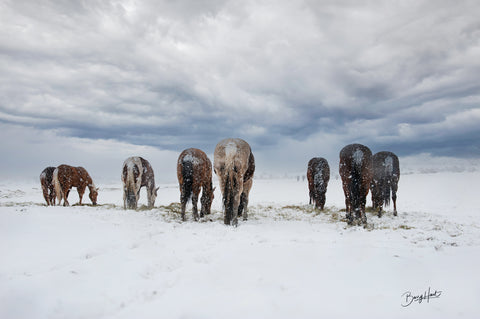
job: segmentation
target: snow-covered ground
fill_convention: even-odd
[[[333,173],[328,187],[326,212],[313,211],[308,204],[307,182],[301,179],[255,179],[250,198],[250,219],[239,222],[238,228],[222,225],[221,192],[216,189],[212,215],[200,222],[194,222],[190,211],[187,222],[181,223],[178,208],[179,192],[176,184],[161,184],[155,208],[151,210],[124,211],[120,183],[99,183],[99,206],[45,207],[39,182],[0,182],[0,318],[285,318],[457,318],[478,318],[480,314],[480,202],[479,189],[480,171],[401,175],[398,196],[398,217],[392,216],[391,209],[380,219],[368,213],[370,228],[348,227],[343,219],[344,200],[340,182]],[[422,295],[429,290],[438,297],[401,306],[412,301],[408,294]],[[71,204],[79,200],[74,189],[69,196]],[[141,204],[146,204],[146,193],[142,189]],[[83,201],[89,203],[88,190]]]

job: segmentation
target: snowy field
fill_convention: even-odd
[[[0,182],[0,318],[323,318],[480,318],[480,197],[479,192],[480,171],[401,175],[397,204],[399,216],[394,218],[391,207],[382,218],[367,213],[370,228],[348,227],[343,219],[344,200],[340,182],[333,173],[328,187],[326,211],[317,213],[308,204],[307,182],[295,179],[255,179],[250,198],[250,219],[240,222],[237,228],[223,225],[220,190],[216,190],[212,216],[194,223],[190,210],[187,222],[181,223],[178,208],[179,192],[176,184],[161,184],[155,208],[151,210],[124,211],[120,182],[99,184],[99,206],[45,207],[39,182]],[[412,299],[430,290],[432,297],[421,302]],[[70,204],[79,201],[74,189],[70,194]],[[140,203],[146,205],[146,192],[142,190]],[[89,203],[88,190],[84,196],[84,203]]]

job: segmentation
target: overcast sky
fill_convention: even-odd
[[[257,169],[265,171],[302,169],[312,156],[322,156],[335,163],[343,145],[356,142],[369,146],[373,151],[390,150],[402,157],[428,152],[433,156],[480,158],[480,1],[472,1],[320,1],[223,1],[219,0],[141,1],[42,1],[0,0],[0,125],[2,154],[0,176],[12,175],[12,167],[24,167],[22,171],[38,175],[45,166],[65,163],[92,167],[95,173],[116,176],[125,157],[139,154],[150,160],[155,170],[163,168],[174,176],[176,156],[185,148],[197,146],[211,155],[217,142],[226,137],[240,137],[249,142],[257,159]]]

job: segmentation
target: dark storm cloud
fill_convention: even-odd
[[[0,7],[0,122],[56,132],[63,136],[113,140],[177,151],[192,145],[212,151],[216,141],[229,135],[246,138],[257,149],[271,149],[285,145],[305,151],[310,146],[324,145],[324,151],[335,155],[343,144],[358,141],[373,147],[391,149],[403,155],[425,152],[442,155],[478,156],[480,143],[478,128],[480,95],[480,4],[475,1],[405,1],[399,2],[335,1],[124,1],[2,1]]]

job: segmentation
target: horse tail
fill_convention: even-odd
[[[361,194],[360,190],[362,181],[362,173],[361,175],[362,168],[361,163],[354,163],[356,162],[352,163],[351,177],[351,181],[349,185],[349,189],[351,204],[352,209],[355,211],[359,209],[360,207]]]
[[[383,204],[384,206],[388,206],[390,205],[391,191],[391,183],[394,182],[390,180],[392,179],[386,178],[384,182],[382,193]]]
[[[224,189],[224,197],[225,219],[225,224],[230,224],[234,216],[235,203],[235,199],[238,189],[239,181],[236,172],[236,168],[233,160],[228,162],[225,170],[226,174]]]
[[[60,205],[60,201],[61,201],[63,196],[63,192],[61,187],[60,182],[58,178],[58,169],[55,169],[53,173],[52,181],[54,185],[55,191],[57,197],[58,205]]]
[[[124,180],[125,186],[124,190],[125,194],[125,208],[130,209],[137,209],[137,193],[135,179],[135,172],[139,170],[136,164],[132,164],[134,165],[124,166]]]
[[[182,164],[181,172],[183,179],[183,181],[181,187],[181,203],[186,203],[190,201],[192,197],[193,189],[193,163],[190,161],[183,161]]]

